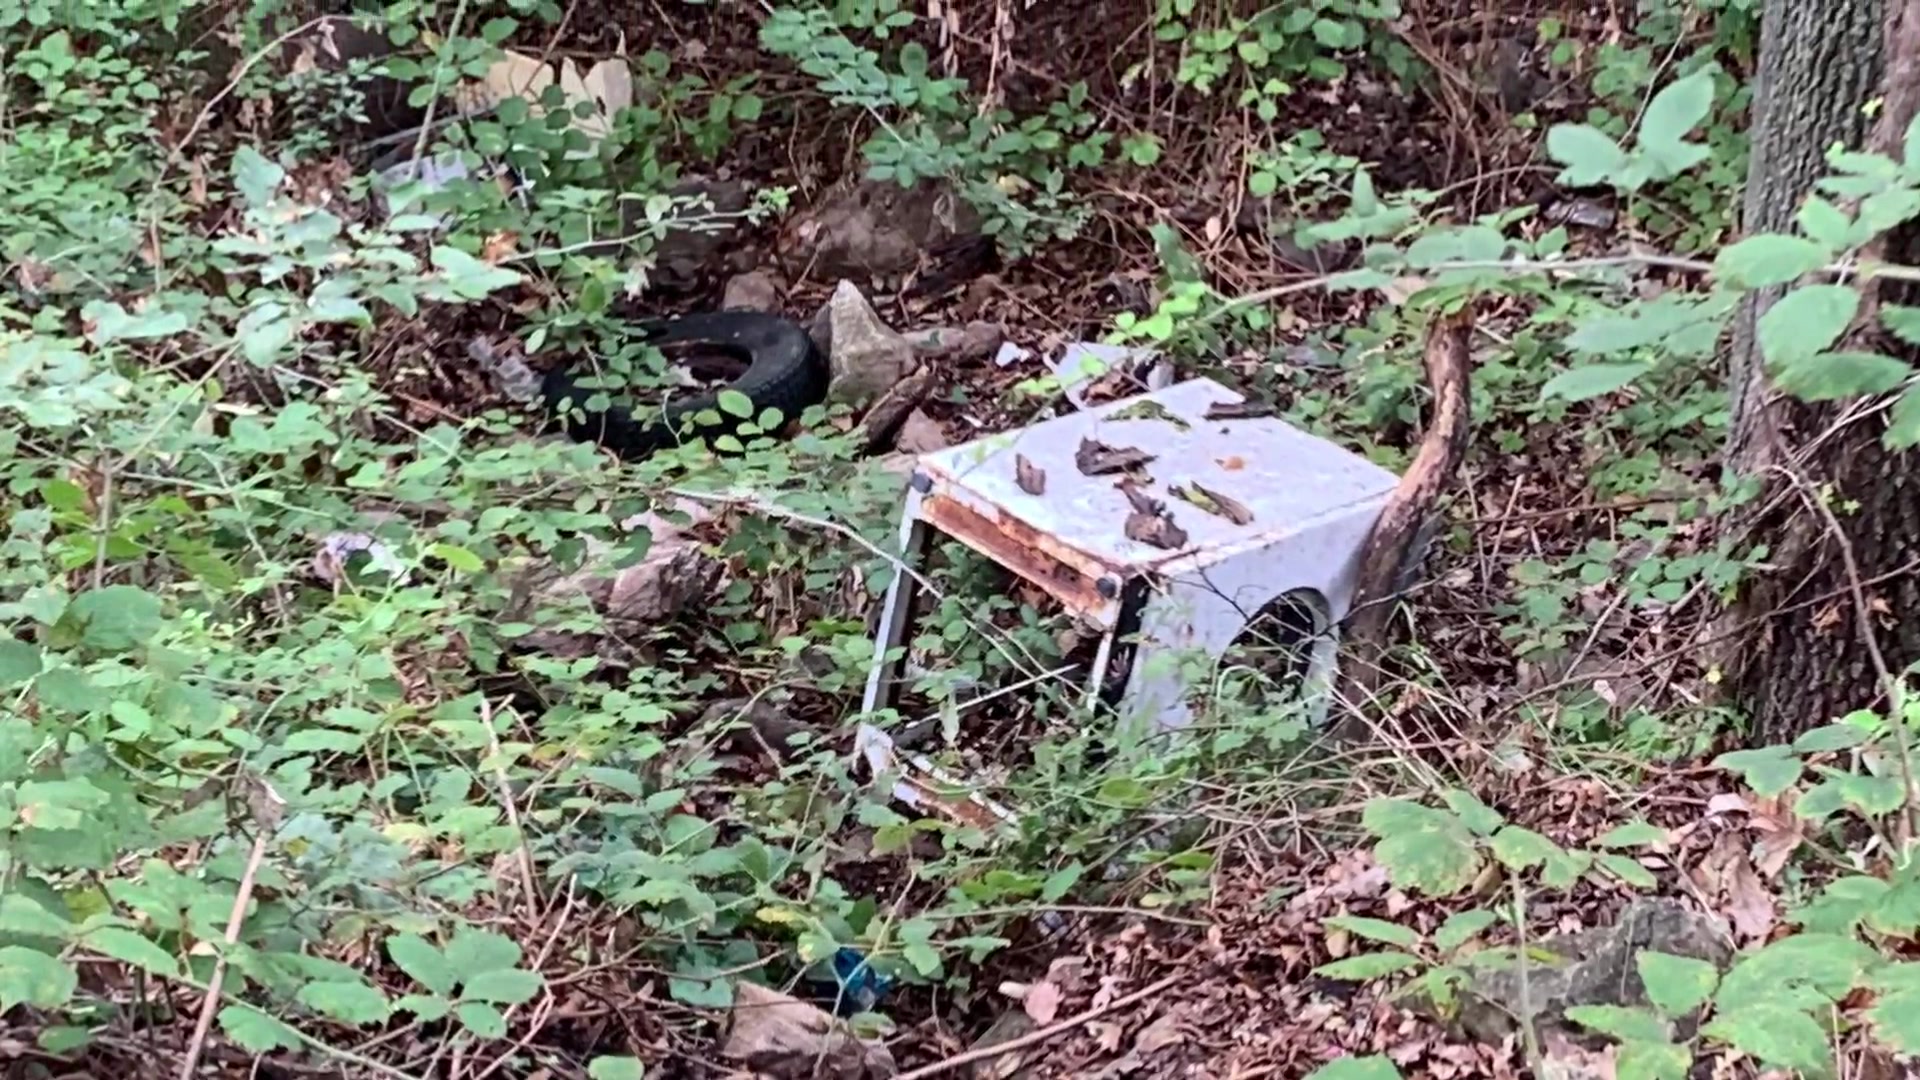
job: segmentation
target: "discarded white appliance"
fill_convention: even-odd
[[[1333,670],[1336,628],[1348,612],[1361,552],[1397,476],[1351,452],[1249,406],[1240,394],[1202,378],[922,456],[909,482],[900,533],[904,564],[915,568],[937,533],[951,538],[1036,585],[1101,634],[1089,679],[1089,695],[1144,732],[1177,728],[1190,721],[1196,689],[1183,667],[1194,655],[1220,660],[1258,618],[1287,603],[1305,606],[1315,622],[1303,689],[1318,699]],[[912,638],[916,575],[896,572],[877,625],[875,658],[862,705],[867,712],[892,706],[900,656],[888,654]]]

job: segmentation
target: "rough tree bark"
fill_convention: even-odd
[[[1882,688],[1866,635],[1870,632],[1895,673],[1920,655],[1920,460],[1882,447],[1883,418],[1858,402],[1816,406],[1781,400],[1766,387],[1755,330],[1757,317],[1780,293],[1758,295],[1735,319],[1732,356],[1733,420],[1730,466],[1764,481],[1768,494],[1761,535],[1771,544],[1770,570],[1750,586],[1731,616],[1746,631],[1727,663],[1731,687],[1747,707],[1758,743],[1776,742],[1876,701]],[[1827,172],[1823,154],[1836,143],[1899,155],[1902,136],[1920,98],[1920,0],[1766,0],[1744,225],[1746,233],[1792,232],[1795,214],[1814,181]],[[1906,228],[1887,238],[1881,258],[1910,265],[1920,256],[1920,230]],[[1894,351],[1863,318],[1854,331],[1860,346]],[[1830,490],[1831,520],[1809,501]],[[1867,601],[1869,631],[1863,624],[1856,594]],[[1847,570],[1848,553],[1858,568],[1858,583]]]

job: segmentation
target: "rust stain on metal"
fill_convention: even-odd
[[[1098,590],[1098,579],[1114,569],[1085,553],[1065,546],[1057,538],[1006,514],[991,518],[958,501],[935,493],[929,494],[921,504],[921,516],[945,534],[961,540],[1045,590],[1075,613],[1096,613],[1112,605]]]

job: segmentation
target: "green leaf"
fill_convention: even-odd
[[[589,1063],[587,1073],[590,1080],[643,1080],[645,1073],[644,1065],[638,1057],[623,1057],[603,1056],[595,1058]]]
[[[1357,936],[1409,949],[1414,948],[1418,943],[1420,935],[1412,929],[1387,921],[1364,917],[1343,915],[1324,919],[1324,926],[1347,931]]]
[[[1706,1002],[1712,995],[1719,982],[1719,971],[1711,964],[1700,960],[1644,949],[1637,954],[1636,963],[1650,1002],[1666,1016],[1676,1018],[1686,1015]]]
[[[1705,145],[1685,142],[1685,136],[1706,118],[1712,106],[1714,93],[1714,70],[1703,68],[1662,88],[1647,106],[1639,130],[1639,145],[1662,167],[1655,179],[1674,176],[1705,159],[1709,152]]]
[[[1746,288],[1758,288],[1788,284],[1831,263],[1834,256],[1832,248],[1805,238],[1774,234],[1767,234],[1747,238],[1723,249],[1715,260],[1715,273],[1730,282]]]
[[[1920,444],[1920,382],[1907,387],[1895,401],[1889,411],[1888,427],[1883,436],[1883,441],[1888,448],[1898,450],[1907,449]]]
[[[435,246],[431,252],[431,261],[456,299],[473,300],[482,299],[494,292],[517,284],[522,276],[511,269],[490,265],[459,249],[448,246]]]
[[[1835,723],[1812,729],[1800,735],[1791,746],[1796,754],[1808,754],[1840,751],[1858,746],[1867,740],[1868,734],[1853,724]]]
[[[720,390],[717,396],[717,405],[721,412],[743,419],[751,419],[754,412],[753,402],[747,395],[737,390],[728,388]]]
[[[1376,1055],[1364,1057],[1344,1057],[1322,1066],[1306,1076],[1306,1080],[1400,1080],[1401,1074],[1387,1057]]]
[[[1799,780],[1803,769],[1802,762],[1789,748],[1782,746],[1768,746],[1756,749],[1736,751],[1724,754],[1714,760],[1713,767],[1739,773],[1754,792],[1763,797],[1770,797],[1786,790]]]
[[[1558,124],[1549,129],[1547,141],[1548,155],[1565,167],[1559,178],[1560,183],[1576,187],[1588,187],[1608,182],[1625,170],[1628,160],[1625,151],[1610,137],[1596,128],[1582,124]]]
[[[1511,870],[1522,871],[1545,863],[1562,850],[1559,846],[1538,832],[1515,826],[1507,826],[1491,838],[1490,846],[1496,858]]]
[[[1920,346],[1920,307],[1893,305],[1886,305],[1881,308],[1880,315],[1884,327],[1897,338],[1906,344]]]
[[[22,946],[0,946],[0,1014],[22,1004],[42,1009],[58,1009],[69,1001],[77,988],[77,978],[75,970],[56,957]]]
[[[1407,263],[1416,268],[1431,268],[1450,263],[1478,263],[1499,261],[1505,253],[1507,242],[1498,231],[1489,227],[1476,225],[1436,229],[1422,235],[1411,244],[1406,253]]]
[[[462,989],[462,999],[477,1000],[510,1005],[524,1003],[537,995],[544,983],[539,973],[521,969],[500,969],[483,972],[466,980]]]
[[[1763,353],[1771,365],[1788,365],[1815,357],[1830,348],[1847,329],[1857,312],[1860,302],[1859,293],[1851,287],[1833,284],[1810,284],[1792,291],[1771,306],[1757,323],[1757,337]]]
[[[1830,1073],[1832,1063],[1826,1035],[1820,1025],[1804,1012],[1777,1004],[1756,1003],[1716,1018],[1702,1029],[1702,1034],[1722,1041],[1770,1066],[1822,1074]]]
[[[463,1002],[456,1006],[454,1011],[458,1020],[468,1031],[484,1040],[496,1040],[504,1037],[507,1032],[504,1016],[492,1005],[480,1002]]]
[[[0,688],[12,687],[29,681],[41,672],[43,665],[41,650],[37,646],[10,638],[0,638]]]
[[[1667,838],[1667,830],[1640,820],[1636,820],[1616,827],[1596,839],[1595,843],[1601,847],[1617,849],[1640,847],[1664,842]]]
[[[1470,833],[1457,816],[1403,800],[1374,800],[1363,810],[1363,825],[1380,838],[1374,852],[1376,860],[1387,869],[1391,880],[1399,887],[1416,889],[1431,895],[1450,895],[1471,884],[1480,872],[1481,860]]]
[[[241,1004],[233,1004],[222,1008],[218,1015],[222,1030],[238,1045],[252,1054],[263,1055],[276,1050],[290,1050],[300,1048],[302,1041],[297,1031],[283,1022],[254,1007]]]
[[[1452,914],[1434,933],[1434,945],[1443,952],[1452,952],[1492,925],[1498,919],[1494,912],[1484,909],[1470,909]]]
[[[1898,1052],[1909,1055],[1920,1054],[1920,988],[1881,994],[1866,1015],[1880,1041]]]
[[[391,1016],[392,1008],[384,994],[374,987],[363,982],[331,981],[316,981],[304,985],[295,997],[300,1003],[333,1020],[352,1025],[361,1026],[385,1022]]]
[[[1856,939],[1846,935],[1804,933],[1782,938],[1743,958],[1724,976],[1715,997],[1716,1011],[1738,1011],[1754,1005],[1780,1003],[1783,994],[1790,994],[1788,1000],[1810,1004],[1838,1001],[1854,987],[1863,973],[1878,961],[1877,953]],[[1791,994],[1795,987],[1804,988],[1808,993]]]
[[[125,652],[143,645],[157,633],[162,624],[162,604],[158,598],[138,587],[129,585],[116,585],[88,591],[74,598],[68,609],[68,616],[80,623],[82,644],[106,652]]]
[[[1577,1005],[1566,1008],[1566,1016],[1585,1027],[1621,1040],[1633,1040],[1653,1042],[1666,1042],[1671,1036],[1668,1024],[1649,1010],[1608,1005]]]
[[[523,956],[521,947],[511,939],[496,933],[464,927],[457,931],[445,949],[445,958],[450,967],[464,980],[469,980],[482,973],[514,968]]]
[[[1616,392],[1651,370],[1651,365],[1640,363],[1604,363],[1582,365],[1562,371],[1548,380],[1541,389],[1541,399],[1546,400],[1560,399],[1578,402]]]
[[[1912,368],[1906,362],[1880,354],[1861,352],[1835,352],[1818,354],[1812,357],[1775,366],[1773,370],[1774,383],[1781,390],[1803,401],[1827,401],[1877,395],[1896,389],[1912,374]]]
[[[1687,1047],[1663,1041],[1650,1041],[1630,1040],[1620,1044],[1617,1053],[1615,1069],[1615,1080],[1688,1080],[1693,1062],[1692,1054]]]
[[[407,934],[389,937],[386,942],[387,952],[396,965],[416,982],[436,995],[450,998],[461,974],[439,949],[419,936]]]
[[[1623,855],[1612,853],[1601,853],[1596,856],[1596,863],[1630,886],[1643,889],[1653,889],[1657,884],[1656,879],[1645,867],[1635,860]]]
[[[1808,237],[1832,250],[1840,250],[1850,247],[1852,220],[1849,215],[1819,195],[1809,195],[1797,213],[1797,219],[1802,230]]]
[[[269,205],[285,178],[284,170],[259,152],[255,147],[243,144],[236,152],[232,160],[231,169],[235,187],[249,207],[257,209]]]
[[[1480,836],[1490,836],[1504,824],[1504,818],[1472,792],[1455,788],[1444,792],[1443,799],[1447,805],[1471,831]]]
[[[431,995],[404,995],[395,1001],[393,1007],[397,1011],[409,1012],[422,1022],[433,1023],[445,1018],[451,1010],[452,1003],[443,997]]]
[[[1399,951],[1383,951],[1359,955],[1332,962],[1313,969],[1313,973],[1322,977],[1344,981],[1367,981],[1419,966],[1423,963],[1416,957]]]
[[[144,936],[129,930],[117,927],[104,927],[86,934],[81,943],[86,948],[156,974],[167,976],[177,976],[180,970],[176,958]]]
[[[907,942],[902,947],[902,955],[922,977],[931,978],[940,971],[942,964],[941,956],[938,950],[924,942]]]

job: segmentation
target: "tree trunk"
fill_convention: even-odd
[[[1920,657],[1920,476],[1912,453],[1893,453],[1882,447],[1883,420],[1860,402],[1811,405],[1772,398],[1764,377],[1754,323],[1780,290],[1755,296],[1735,319],[1732,362],[1733,434],[1728,457],[1732,469],[1761,478],[1767,492],[1761,535],[1770,543],[1769,569],[1752,583],[1731,615],[1743,633],[1726,675],[1748,709],[1756,743],[1778,742],[1876,701],[1883,689],[1869,635],[1895,673]],[[1790,232],[1801,200],[1827,170],[1823,154],[1836,143],[1898,155],[1920,88],[1920,0],[1766,0],[1743,228],[1746,233]],[[1909,227],[1886,238],[1883,259],[1911,264],[1920,253],[1920,233]],[[1857,347],[1894,351],[1863,323],[1856,327]]]

